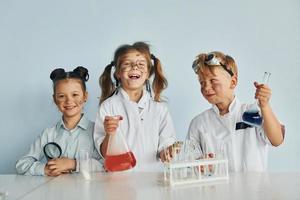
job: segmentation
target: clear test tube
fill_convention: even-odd
[[[204,158],[204,159],[208,159],[208,146],[206,141],[204,141],[203,144]],[[209,168],[208,165],[204,165],[203,168],[203,174],[204,176],[208,176],[209,172]]]

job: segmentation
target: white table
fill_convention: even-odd
[[[0,200],[4,198],[3,193],[7,193],[8,195],[6,199],[21,199],[25,195],[35,190],[40,186],[44,184],[46,184],[54,178],[39,176],[33,176],[35,177],[30,176],[10,175],[0,175]]]
[[[291,173],[287,172],[281,173],[237,173],[231,174],[228,181],[219,182],[173,186],[166,185],[163,181],[163,172],[123,172],[113,174],[99,173],[93,174],[92,181],[87,181],[79,174],[74,174],[61,176],[39,185],[38,187],[26,193],[21,199],[33,200],[52,199],[58,200],[63,199],[77,200],[102,199],[115,199],[130,200],[141,199],[145,200],[149,199],[153,200],[160,199],[184,199],[191,200],[195,199],[200,200],[211,199],[209,200],[220,199],[226,199],[230,200],[241,199],[285,199],[289,200],[294,199],[300,199],[300,172]],[[37,180],[34,176],[31,180]],[[23,177],[19,181],[24,182]],[[31,181],[29,177],[27,181]]]

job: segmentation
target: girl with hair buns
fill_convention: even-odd
[[[93,131],[94,123],[87,119],[82,112],[83,107],[88,98],[88,94],[85,83],[89,77],[88,70],[83,67],[78,67],[71,71],[66,73],[64,69],[58,68],[52,71],[49,78],[53,81],[53,99],[58,109],[62,113],[62,117],[52,128],[46,128],[31,146],[29,151],[27,154],[17,161],[16,166],[17,173],[24,175],[39,175],[56,176],[78,170],[78,164],[76,161],[79,156],[79,150],[84,149],[89,151],[93,158],[92,163],[95,170],[101,164],[97,161],[100,157],[96,149],[95,149],[92,135]],[[52,143],[56,143],[60,149],[61,157],[50,159],[49,156],[45,155],[45,146]]]
[[[149,170],[159,167],[158,163],[159,158],[163,161],[167,160],[162,152],[163,148],[172,145],[175,141],[175,133],[171,117],[166,105],[161,98],[161,93],[167,86],[167,81],[163,74],[161,64],[159,59],[150,53],[149,45],[143,42],[137,42],[131,45],[126,44],[119,47],[115,52],[114,59],[104,70],[99,80],[101,91],[100,105],[95,122],[94,139],[97,148],[100,154],[105,158],[107,150],[108,142],[110,136],[116,133],[117,127],[121,130],[130,150],[132,151],[136,159],[136,165],[135,169],[140,171]]]

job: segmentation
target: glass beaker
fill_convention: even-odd
[[[91,160],[91,156],[88,150],[84,149],[83,149],[79,151],[79,170],[82,175],[86,180],[90,180],[91,178],[91,173],[92,169],[91,171],[92,166],[90,165],[92,165]]]
[[[252,126],[257,126],[255,127],[261,126],[263,120],[261,114],[260,115],[260,110],[258,105],[259,103],[257,99],[256,99],[254,103],[255,104],[250,105],[248,109],[243,113],[242,118],[244,122]],[[264,84],[268,84],[269,79],[271,74],[270,72],[264,72],[263,80],[262,83]]]
[[[0,200],[4,200],[8,199],[8,192],[6,187],[4,186],[0,186]]]
[[[121,127],[118,127],[116,132],[114,135],[110,135],[108,143],[107,151],[104,164],[105,169],[110,172],[127,170],[133,168],[136,164],[136,160],[134,155],[132,151],[130,151],[127,144],[125,140],[122,132],[120,128]]]

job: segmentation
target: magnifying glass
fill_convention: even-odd
[[[62,150],[60,146],[56,143],[54,142],[50,142],[46,144],[43,149],[45,157],[47,158],[47,160],[55,159],[56,158],[60,158],[61,154],[62,154]]]

